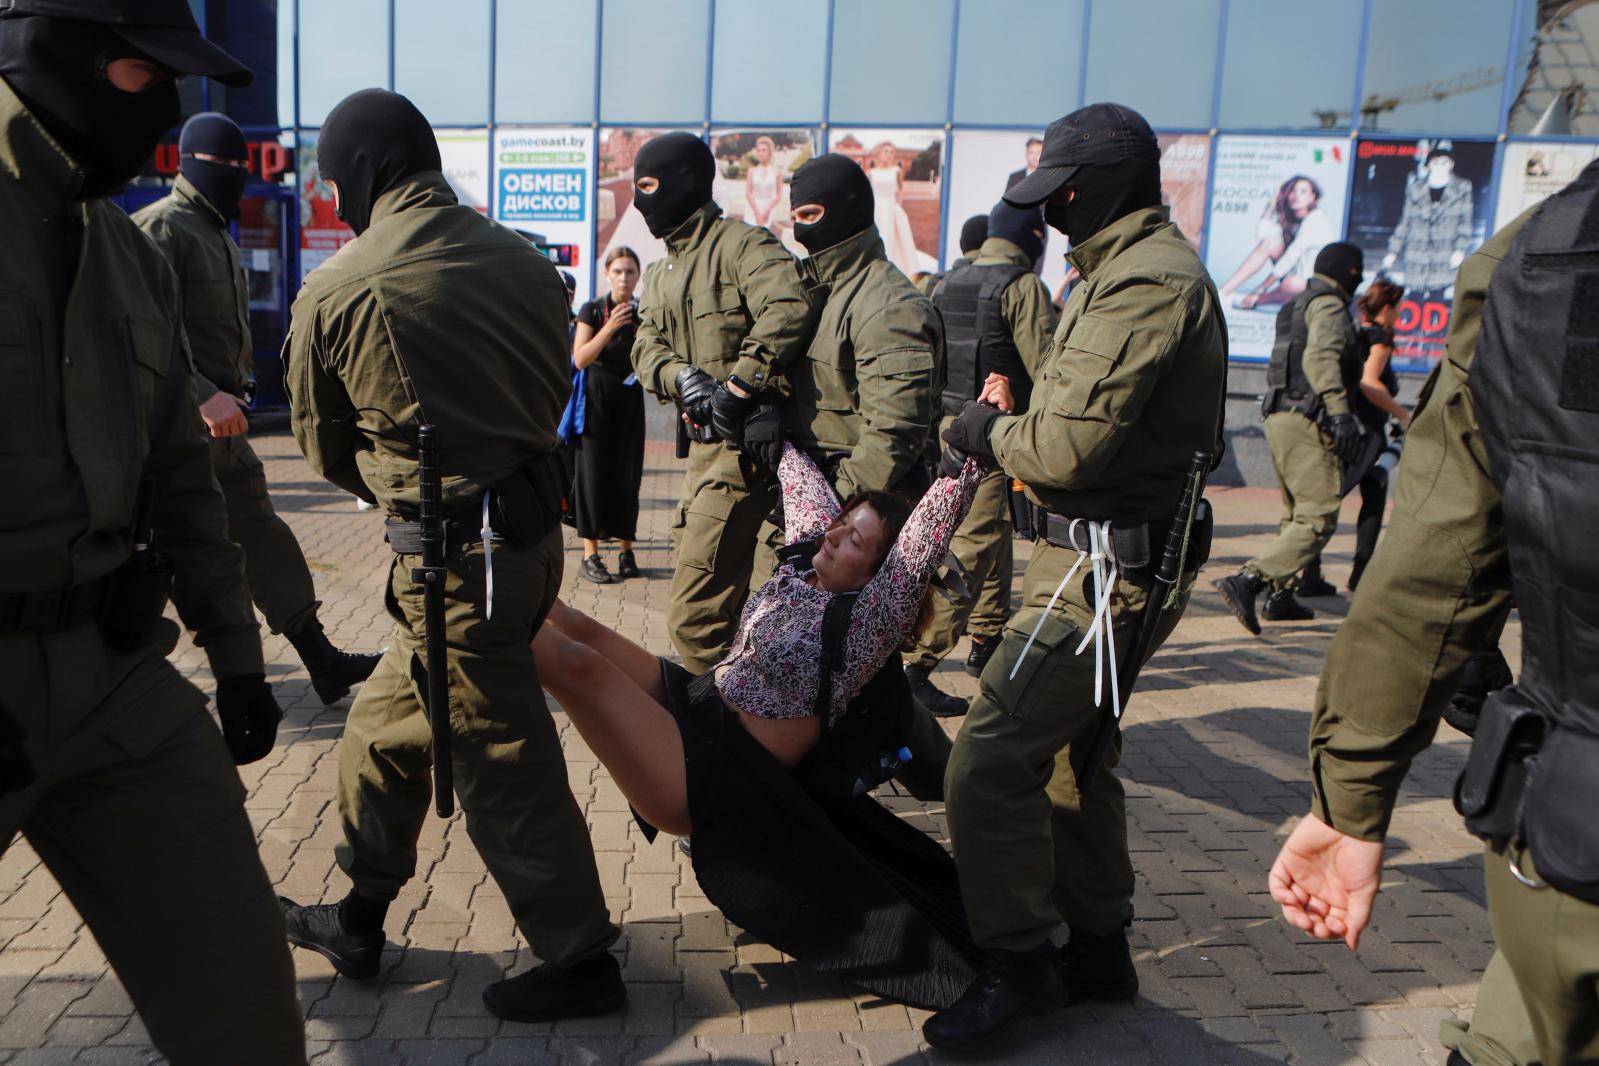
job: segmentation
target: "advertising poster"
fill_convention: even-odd
[[[352,230],[337,218],[332,191],[321,179],[316,159],[316,131],[301,133],[298,150],[297,187],[299,191],[300,217],[300,268],[301,282],[314,269],[356,236]]]
[[[594,200],[590,192],[594,176],[593,130],[580,128],[499,128],[495,132],[493,152],[493,215],[499,222],[524,234],[542,248],[559,267],[577,278],[576,301],[580,303],[591,298],[593,270],[590,223]]]
[[[440,152],[444,176],[460,202],[484,214],[489,214],[489,137],[486,129],[435,129],[435,136]]]
[[[770,229],[797,255],[803,255],[805,250],[793,240],[790,212],[789,183],[795,170],[816,154],[817,132],[809,129],[741,129],[713,131],[710,142],[717,169],[713,195],[726,216]]]
[[[1022,131],[964,131],[955,133],[950,160],[949,224],[945,239],[944,263],[951,264],[959,255],[960,228],[967,218],[977,214],[986,215],[1003,193],[1037,168],[1042,146],[1041,134]],[[1158,134],[1162,155],[1162,198],[1172,210],[1172,218],[1197,249],[1201,245],[1205,217],[1210,138],[1203,134]],[[1040,274],[1053,295],[1063,295],[1067,271],[1065,237],[1052,230],[1048,230]]]
[[[888,259],[914,280],[923,273],[937,272],[941,242],[941,206],[944,132],[940,130],[874,129],[835,129],[831,131],[829,150],[851,158],[864,168],[871,181],[875,199],[875,223],[883,239]]]
[[[1280,306],[1301,292],[1312,275],[1314,260],[1323,246],[1342,238],[1345,216],[1345,199],[1351,150],[1348,138],[1226,135],[1216,138],[1214,176],[1209,198],[1207,268],[1219,286],[1229,331],[1231,355],[1263,358],[1269,356],[1275,332],[1275,318]]]
[[[652,138],[670,130],[616,127],[600,129],[598,152],[598,187],[595,200],[597,262],[601,263],[613,247],[628,247],[637,254],[641,267],[646,267],[665,256],[665,243],[651,234],[642,215],[633,205],[634,160],[640,148]]]
[[[1406,289],[1395,325],[1395,365],[1400,368],[1424,370],[1443,354],[1452,303],[1455,274],[1461,263],[1486,238],[1490,208],[1488,192],[1492,177],[1495,145],[1490,141],[1363,137],[1355,145],[1355,170],[1346,239],[1363,248],[1367,279],[1383,275]]]
[[[1500,175],[1493,230],[1502,228],[1524,212],[1574,180],[1584,167],[1599,155],[1599,145],[1569,142],[1507,143]]]

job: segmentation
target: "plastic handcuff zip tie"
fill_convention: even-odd
[[[498,539],[491,526],[490,516],[491,492],[486,490],[483,496],[482,505],[481,534],[485,560],[485,620],[492,620],[494,586],[492,554],[494,541]]]
[[[1105,564],[1110,538],[1110,524],[1073,519],[1068,526],[1068,538],[1078,557],[1056,588],[1029,636],[1008,677],[1013,680],[1027,656],[1042,626],[1064,589],[1086,561],[1091,562],[1094,579],[1094,614],[1092,622],[1074,654],[1081,654],[1090,640],[1094,640],[1096,657],[1095,706],[1102,706],[1105,659],[1109,659],[1113,715],[1119,719],[1121,711],[1113,626],[1109,619],[1110,598],[1116,579],[1117,567],[1113,558],[1107,574]],[[1089,532],[1089,547],[1087,551],[1077,545],[1077,528],[1080,523],[1087,525]]]

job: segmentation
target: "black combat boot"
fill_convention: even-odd
[[[319,620],[314,615],[294,632],[284,634],[300,657],[307,670],[316,693],[325,706],[330,706],[347,696],[351,688],[369,677],[381,658],[381,654],[359,654],[340,651],[328,639]]]
[[[1256,613],[1255,602],[1266,583],[1260,576],[1249,570],[1241,570],[1232,575],[1213,583],[1240,622],[1251,634],[1260,635],[1261,629]]]
[[[1054,957],[1055,969],[1067,991],[1067,1003],[1074,1004],[1090,1000],[1103,1001],[1120,1001],[1133,998],[1138,993],[1139,983],[1124,927],[1106,935],[1091,934],[1073,927],[1068,942],[1057,950]]]
[[[344,917],[344,903],[303,906],[281,895],[278,899],[283,911],[290,943],[319,953],[331,962],[339,974],[357,980],[371,979],[378,975],[385,940],[379,917],[377,931],[354,931]],[[385,910],[387,905],[373,904]]]
[[[1048,943],[1027,951],[985,951],[981,970],[959,999],[949,1007],[935,1014],[924,1023],[923,1036],[931,1046],[942,1049],[958,1049],[972,1047],[996,1035],[1024,1018],[1057,1010],[1066,1002],[1066,993],[1052,960],[1053,950]]]
[[[906,664],[905,675],[913,696],[919,702],[935,717],[952,717],[967,714],[968,701],[963,698],[942,692],[929,678],[930,668]]]
[[[483,990],[482,999],[487,1009],[499,1018],[520,1022],[543,1022],[608,1013],[621,1009],[626,1004],[627,994],[616,958],[607,951],[565,967],[543,964],[516,977],[492,983]]]
[[[1274,588],[1270,591],[1261,607],[1260,616],[1266,620],[1275,622],[1292,621],[1307,621],[1316,618],[1315,611],[1298,600],[1295,595],[1295,589],[1287,586]]]
[[[998,647],[1001,639],[997,636],[986,640],[981,640],[973,636],[971,646],[965,664],[966,672],[973,677],[980,677],[984,669]]]
[[[1295,588],[1298,595],[1314,598],[1333,597],[1337,595],[1336,587],[1326,580],[1323,573],[1321,560],[1319,556],[1302,570]]]

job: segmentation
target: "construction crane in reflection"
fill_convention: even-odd
[[[1503,67],[1488,66],[1469,70],[1448,78],[1429,81],[1388,93],[1369,93],[1359,108],[1361,119],[1359,126],[1363,129],[1378,129],[1383,116],[1406,104],[1436,102],[1480,89],[1502,85],[1504,78]],[[1344,120],[1352,113],[1348,110],[1327,109],[1313,111],[1323,129],[1349,125]]]

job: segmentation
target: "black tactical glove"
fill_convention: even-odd
[[[950,478],[958,478],[962,473],[967,456],[950,445],[946,444],[942,449],[939,466],[937,472],[939,476]]]
[[[702,369],[691,366],[679,372],[675,378],[680,407],[697,429],[712,426],[711,399],[718,386],[714,378]]]
[[[756,398],[754,408],[747,417],[742,428],[742,449],[753,460],[769,470],[776,472],[783,453],[782,422],[777,402],[765,395]]]
[[[976,456],[991,463],[994,458],[989,439],[993,424],[1003,413],[996,407],[974,401],[967,403],[961,412],[943,433],[942,438],[949,447],[941,464],[941,472],[946,472],[951,459],[947,454],[951,449],[962,465],[968,456]]]
[[[225,740],[236,765],[246,765],[265,757],[272,749],[282,713],[263,674],[249,674],[222,679],[217,683],[216,702]]]
[[[35,782],[36,774],[25,745],[27,734],[18,721],[4,707],[0,705],[0,795],[25,789]]]
[[[710,400],[711,424],[721,439],[735,445],[742,444],[745,422],[757,401],[752,391],[734,378],[729,378],[728,382],[718,384]],[[741,396],[733,392],[729,385],[735,382],[749,395]]]
[[[1326,423],[1326,429],[1332,439],[1333,449],[1341,464],[1347,465],[1353,462],[1359,457],[1363,444],[1364,432],[1363,428],[1353,415],[1345,413],[1330,415]]]

